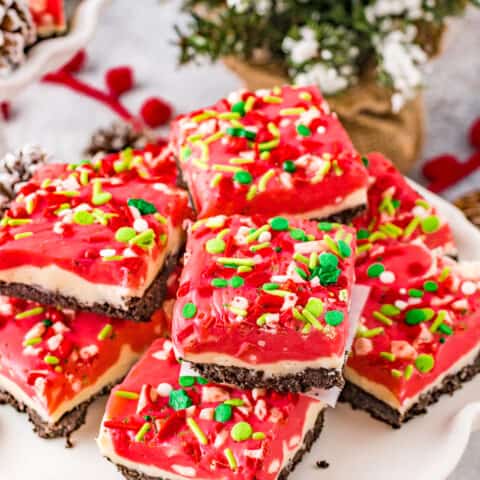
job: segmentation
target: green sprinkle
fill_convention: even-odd
[[[53,324],[53,322],[49,319],[44,319],[42,322],[45,327],[47,327],[47,328],[52,326]]]
[[[365,229],[359,229],[357,232],[357,239],[360,240],[368,239],[370,235],[369,231]]]
[[[237,183],[246,185],[252,183],[253,179],[252,175],[247,171],[243,170],[241,170],[236,172],[235,173],[233,177],[233,178]]]
[[[35,308],[22,312],[16,315],[14,318],[18,320],[28,318],[33,316],[42,314],[44,312],[44,308],[42,307],[35,307]]]
[[[223,265],[228,266],[236,266],[234,267],[245,266],[252,267],[256,264],[255,263],[253,259],[246,258],[224,257],[219,257],[218,259],[217,257],[217,262]]]
[[[238,422],[232,427],[231,434],[232,439],[237,442],[247,441],[253,435],[253,430],[250,424],[246,422]]]
[[[225,251],[226,245],[224,241],[218,238],[214,238],[209,240],[208,240],[206,244],[206,250],[208,253],[215,254],[222,253]]]
[[[111,334],[113,330],[113,326],[110,324],[106,324],[101,330],[98,335],[97,338],[99,341],[103,341],[107,339]]]
[[[404,373],[404,377],[407,381],[408,380],[410,379],[412,375],[414,370],[412,365],[410,363],[405,369]]]
[[[179,378],[179,382],[180,386],[185,387],[190,387],[194,385],[195,383],[195,377],[191,376],[180,376]]]
[[[268,291],[276,290],[280,288],[280,287],[278,284],[274,283],[264,283],[262,287],[263,290]]]
[[[239,101],[232,105],[231,110],[232,112],[237,113],[243,117],[245,114],[245,102],[241,101]]]
[[[332,311],[328,311],[325,315],[325,322],[329,325],[333,326],[337,326],[341,324],[344,320],[345,315],[342,311],[334,310],[330,310]]]
[[[42,338],[40,337],[33,337],[23,342],[23,346],[31,346],[36,345],[42,342]]]
[[[271,228],[276,231],[284,231],[288,230],[289,226],[289,224],[288,219],[287,219],[283,217],[275,217],[270,220],[270,222]]]
[[[439,230],[440,226],[440,219],[436,216],[430,216],[422,220],[421,225],[423,232],[427,234],[432,233],[433,233]]]
[[[222,278],[215,278],[211,280],[211,285],[216,288],[224,288],[228,286],[228,281]]]
[[[300,136],[307,137],[311,135],[311,131],[309,127],[305,125],[301,124],[296,127],[297,132]]]
[[[271,243],[269,242],[264,242],[262,243],[253,245],[250,247],[250,251],[255,252],[256,252],[265,248],[266,248],[270,247]]]
[[[424,294],[425,293],[421,290],[412,288],[413,289],[409,289],[408,293],[410,297],[415,298],[422,298]]]
[[[384,328],[382,327],[377,327],[372,329],[360,330],[357,332],[357,336],[367,338],[371,338],[384,333]]]
[[[145,436],[151,428],[151,424],[147,422],[145,423],[144,423],[135,436],[135,441],[138,442],[142,442]]]
[[[130,244],[138,245],[141,247],[150,247],[153,243],[155,238],[155,234],[154,230],[150,229],[138,234],[129,241]]]
[[[391,362],[395,361],[395,356],[393,353],[389,352],[380,352],[380,357],[385,359]]]
[[[344,258],[350,257],[352,251],[349,245],[343,240],[338,240],[337,244],[338,246],[338,250],[343,259]]]
[[[254,230],[246,236],[245,240],[246,240],[248,244],[258,239],[261,234],[269,230],[270,229],[270,225],[263,225],[263,226],[255,230]]]
[[[205,385],[208,384],[208,380],[202,377],[196,377],[196,379],[197,383],[201,385]]]
[[[127,243],[134,238],[137,234],[137,233],[133,228],[129,227],[121,227],[116,231],[115,236],[115,240],[122,243]]]
[[[90,213],[86,211],[76,211],[73,216],[73,222],[80,225],[89,225],[94,224],[95,220],[94,216]]]
[[[399,310],[396,306],[389,304],[384,304],[386,305],[382,305],[380,309],[381,313],[388,316],[395,316],[401,313],[400,308]]]
[[[333,224],[329,222],[319,222],[317,226],[320,231],[328,232],[332,230],[333,228]]]
[[[448,325],[444,323],[442,323],[438,328],[439,331],[443,334],[448,335],[452,335],[453,333],[453,329]]]
[[[429,280],[424,283],[424,287],[423,285],[425,291],[434,293],[438,291],[438,284],[434,281]]]
[[[128,206],[136,208],[142,216],[143,215],[152,214],[157,213],[157,208],[151,203],[142,199],[136,198],[130,198],[127,202]]]
[[[306,241],[307,239],[306,233],[301,229],[294,229],[290,231],[290,235],[294,240],[301,241]]]
[[[319,258],[319,263],[322,269],[331,270],[335,269],[338,267],[339,261],[337,257],[333,254],[327,252],[322,254],[321,254]]]
[[[362,162],[365,167],[368,168],[369,164],[369,160],[368,157],[364,156],[362,156]]]
[[[214,417],[217,422],[226,423],[232,418],[233,412],[232,406],[224,404],[220,404],[215,408],[215,412]]]
[[[254,432],[251,438],[254,440],[264,440],[266,437],[265,433],[261,432]]]
[[[393,323],[393,321],[388,317],[382,313],[377,311],[374,311],[372,315],[373,317],[382,323],[388,326],[391,326]]]
[[[397,369],[392,369],[391,371],[391,375],[395,378],[401,378],[403,376],[402,371],[401,371]]]
[[[305,309],[317,318],[323,313],[324,309],[324,304],[321,300],[317,298],[311,297],[308,301],[306,307],[305,305]]]
[[[208,444],[208,440],[206,436],[197,423],[193,418],[189,417],[188,417],[186,421],[189,427],[201,445],[206,445]]]
[[[194,317],[195,317],[196,313],[197,313],[197,309],[196,305],[190,302],[184,305],[182,310],[182,314],[184,318],[190,319]]]
[[[233,276],[230,280],[230,285],[234,288],[239,288],[243,286],[245,282],[243,278],[239,276]]]
[[[237,462],[235,457],[231,449],[230,448],[226,448],[224,451],[225,456],[231,469],[231,470],[235,471],[237,468]]]
[[[53,355],[47,354],[44,358],[44,362],[50,365],[58,365],[60,362],[59,358]]]
[[[186,146],[182,148],[181,153],[181,159],[184,161],[189,159],[192,154],[192,151],[190,147]]]
[[[296,166],[294,162],[289,160],[288,160],[283,163],[283,170],[288,173],[294,173],[296,170]]]
[[[185,390],[180,389],[178,390],[174,390],[170,392],[169,399],[169,405],[176,411],[185,409],[193,405],[193,403],[191,399]]]
[[[380,263],[375,263],[371,265],[370,265],[367,270],[367,276],[370,278],[377,278],[385,271],[385,267]]]
[[[139,394],[135,392],[126,391],[122,390],[116,390],[114,393],[114,395],[120,398],[122,398],[130,400],[136,400],[139,398]]]
[[[405,321],[408,325],[416,325],[421,323],[425,321],[426,317],[425,312],[421,309],[411,309],[413,310],[409,310],[406,314]]]
[[[306,274],[304,270],[303,270],[299,267],[295,267],[295,270],[298,275],[303,279],[306,280],[308,279],[308,275]]]
[[[112,198],[112,194],[108,192],[98,192],[100,193],[95,193],[92,197],[92,203],[97,206],[100,206],[105,204],[109,202]]]
[[[237,398],[234,398],[232,399],[227,400],[223,403],[226,405],[234,406],[235,407],[239,407],[243,406],[245,402],[241,399]]]
[[[433,356],[428,354],[419,354],[415,361],[415,365],[418,371],[422,373],[427,373],[433,369],[435,364]]]

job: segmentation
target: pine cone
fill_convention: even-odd
[[[0,75],[5,75],[20,65],[25,61],[25,49],[36,41],[36,29],[26,1],[24,0],[0,0]]]
[[[10,153],[4,156],[0,161],[0,194],[10,199],[14,197],[25,183],[29,181],[37,169],[48,161],[48,156],[39,146],[26,145],[15,153]]]
[[[462,197],[461,197],[455,201],[455,205],[460,209],[461,209],[468,219],[475,225],[480,228],[480,191],[476,191]]]
[[[128,123],[120,122],[114,122],[109,128],[101,128],[95,131],[91,138],[90,143],[85,151],[86,155],[93,156],[100,153],[117,153],[129,147],[136,149],[142,149],[148,144],[155,144],[159,141],[154,135],[146,130],[138,130]]]

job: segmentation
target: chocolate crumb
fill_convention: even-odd
[[[322,461],[317,461],[316,464],[317,468],[321,469],[325,469],[329,468],[330,464],[325,460],[320,460]]]

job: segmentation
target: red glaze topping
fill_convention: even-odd
[[[368,190],[368,211],[356,218],[353,223],[357,230],[358,253],[360,257],[375,245],[395,244],[399,242],[410,242],[416,239],[421,241],[430,249],[437,249],[443,253],[455,253],[453,236],[449,226],[437,213],[434,207],[412,188],[393,164],[379,153],[372,153],[367,156],[368,162],[368,171],[370,175],[370,186]]]
[[[25,185],[0,223],[0,270],[24,266],[43,267],[53,265],[76,274],[91,282],[127,287],[143,286],[146,280],[149,265],[157,261],[166,250],[173,231],[181,227],[183,220],[190,215],[187,194],[174,186],[176,171],[169,152],[153,147],[140,152],[125,151],[120,154],[108,156],[94,164],[86,162],[75,165],[59,164],[48,165],[39,170],[31,181]]]
[[[329,215],[343,209],[338,204],[352,193],[366,190],[368,177],[357,153],[336,115],[332,114],[317,88],[285,86],[268,91],[234,93],[211,107],[179,118],[174,124],[171,146],[179,158],[184,177],[189,187],[199,218],[221,214],[262,215],[266,216],[304,214],[326,207],[330,209]]]
[[[362,376],[387,388],[402,404],[408,399],[423,391],[442,374],[447,371],[464,355],[471,351],[480,342],[480,279],[478,275],[472,279],[461,273],[463,266],[447,258],[435,255],[419,243],[372,247],[367,259],[357,268],[358,283],[372,286],[371,293],[363,314],[348,366]]]
[[[64,7],[64,0],[28,0],[29,7],[38,31],[40,35],[50,35],[54,33],[61,32],[66,29],[66,23]]]
[[[181,277],[173,321],[173,340],[181,357],[189,359],[191,355],[212,352],[225,354],[250,364],[265,364],[285,360],[307,361],[332,356],[343,357],[348,330],[348,311],[354,274],[353,270],[355,245],[353,230],[348,227],[324,222],[320,223],[276,217],[266,221],[259,217],[220,216],[198,221],[194,224],[187,244],[186,265]]]
[[[303,431],[309,406],[319,406],[318,400],[299,394],[280,394],[259,389],[248,391],[228,386],[208,383],[200,377],[180,376],[180,366],[173,355],[171,342],[158,339],[141,360],[130,372],[124,382],[113,391],[108,402],[102,430],[110,435],[115,453],[127,460],[151,467],[155,467],[181,478],[192,478],[234,480],[276,480],[286,456],[298,448],[303,442]]]
[[[139,356],[151,344],[152,340],[165,332],[167,322],[165,314],[160,309],[154,316],[151,322],[139,324],[128,320],[111,319],[97,314],[62,310],[8,297],[0,297],[0,375],[9,379],[49,413],[54,413],[61,404],[73,399],[85,389],[91,386],[119,360],[122,348],[127,347]],[[112,377],[111,382],[119,379]],[[120,372],[120,377],[126,372]]]

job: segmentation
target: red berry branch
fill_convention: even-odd
[[[475,120],[470,129],[468,135],[469,144],[476,150],[466,161],[462,161],[456,156],[452,154],[444,154],[434,157],[424,164],[422,172],[426,178],[430,181],[428,188],[435,193],[441,192],[449,188],[470,175],[480,168],[480,117]]]
[[[172,108],[168,103],[158,97],[150,97],[142,104],[138,116],[131,113],[120,100],[121,96],[135,88],[135,76],[132,68],[128,66],[121,66],[110,69],[106,72],[104,80],[106,87],[105,91],[93,86],[73,75],[82,70],[87,60],[86,52],[82,50],[76,54],[73,58],[57,71],[46,74],[43,78],[44,82],[61,85],[103,104],[109,108],[125,121],[135,124],[144,124],[151,128],[157,128],[168,123],[173,113]]]

